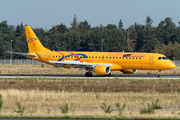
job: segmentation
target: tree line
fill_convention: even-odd
[[[159,23],[157,27],[152,26],[153,21],[149,15],[146,19],[144,25],[135,23],[128,28],[124,30],[122,19],[119,20],[118,26],[113,24],[109,24],[106,26],[100,25],[95,27],[91,27],[91,26],[86,20],[81,22],[77,21],[76,15],[75,14],[70,28],[68,28],[63,24],[58,25],[54,26],[48,31],[41,28],[35,28],[33,29],[37,36],[45,47],[52,50],[59,51],[102,51],[102,45],[104,52],[123,52],[121,51],[130,52],[157,52],[165,55],[171,59],[180,60],[180,26],[176,26],[172,21],[172,19],[168,17]],[[22,24],[16,26],[12,25],[8,25],[7,21],[2,21],[0,24],[0,59],[9,59],[11,55],[4,52],[5,51],[11,51],[11,41],[12,39],[12,51],[17,52],[28,52],[28,50],[25,33],[23,22]],[[18,55],[13,55],[13,59],[20,59],[25,57]]]

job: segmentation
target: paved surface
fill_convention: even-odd
[[[83,75],[0,75],[0,78],[40,78],[38,77],[44,78],[42,77],[51,78],[70,78],[85,79],[117,79],[115,78],[122,79],[179,79],[180,81],[180,75],[162,75],[159,77],[155,77],[155,75],[113,75],[104,77],[104,76],[99,75],[95,75],[92,77],[86,77]]]

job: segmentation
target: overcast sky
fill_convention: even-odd
[[[9,25],[15,25],[21,24],[22,21],[25,26],[25,24],[29,25],[34,28],[36,27],[45,29],[45,25],[48,30],[54,26],[63,23],[69,28],[72,21],[73,21],[74,15],[76,15],[78,23],[79,22],[86,20],[92,27],[99,26],[101,23],[104,27],[108,24],[114,24],[118,25],[119,20],[122,19],[123,23],[125,29],[132,25],[136,22],[144,25],[147,16],[150,16],[154,22],[153,21],[153,26],[157,26],[161,21],[168,17],[172,18],[173,22],[178,26],[178,21],[180,21],[180,0],[0,0],[0,22],[7,20]]]

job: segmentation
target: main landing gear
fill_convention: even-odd
[[[93,73],[91,72],[86,72],[85,75],[87,77],[92,77],[93,75]]]
[[[156,70],[156,74],[155,77],[160,77],[160,73],[159,75],[160,70]]]

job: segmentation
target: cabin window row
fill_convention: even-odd
[[[65,58],[100,58],[113,59],[141,59],[141,57],[102,57],[98,56],[100,57],[96,56],[90,56],[86,57],[78,56],[69,56]],[[57,57],[55,58],[59,57],[60,58],[64,56],[53,56],[53,57]]]

